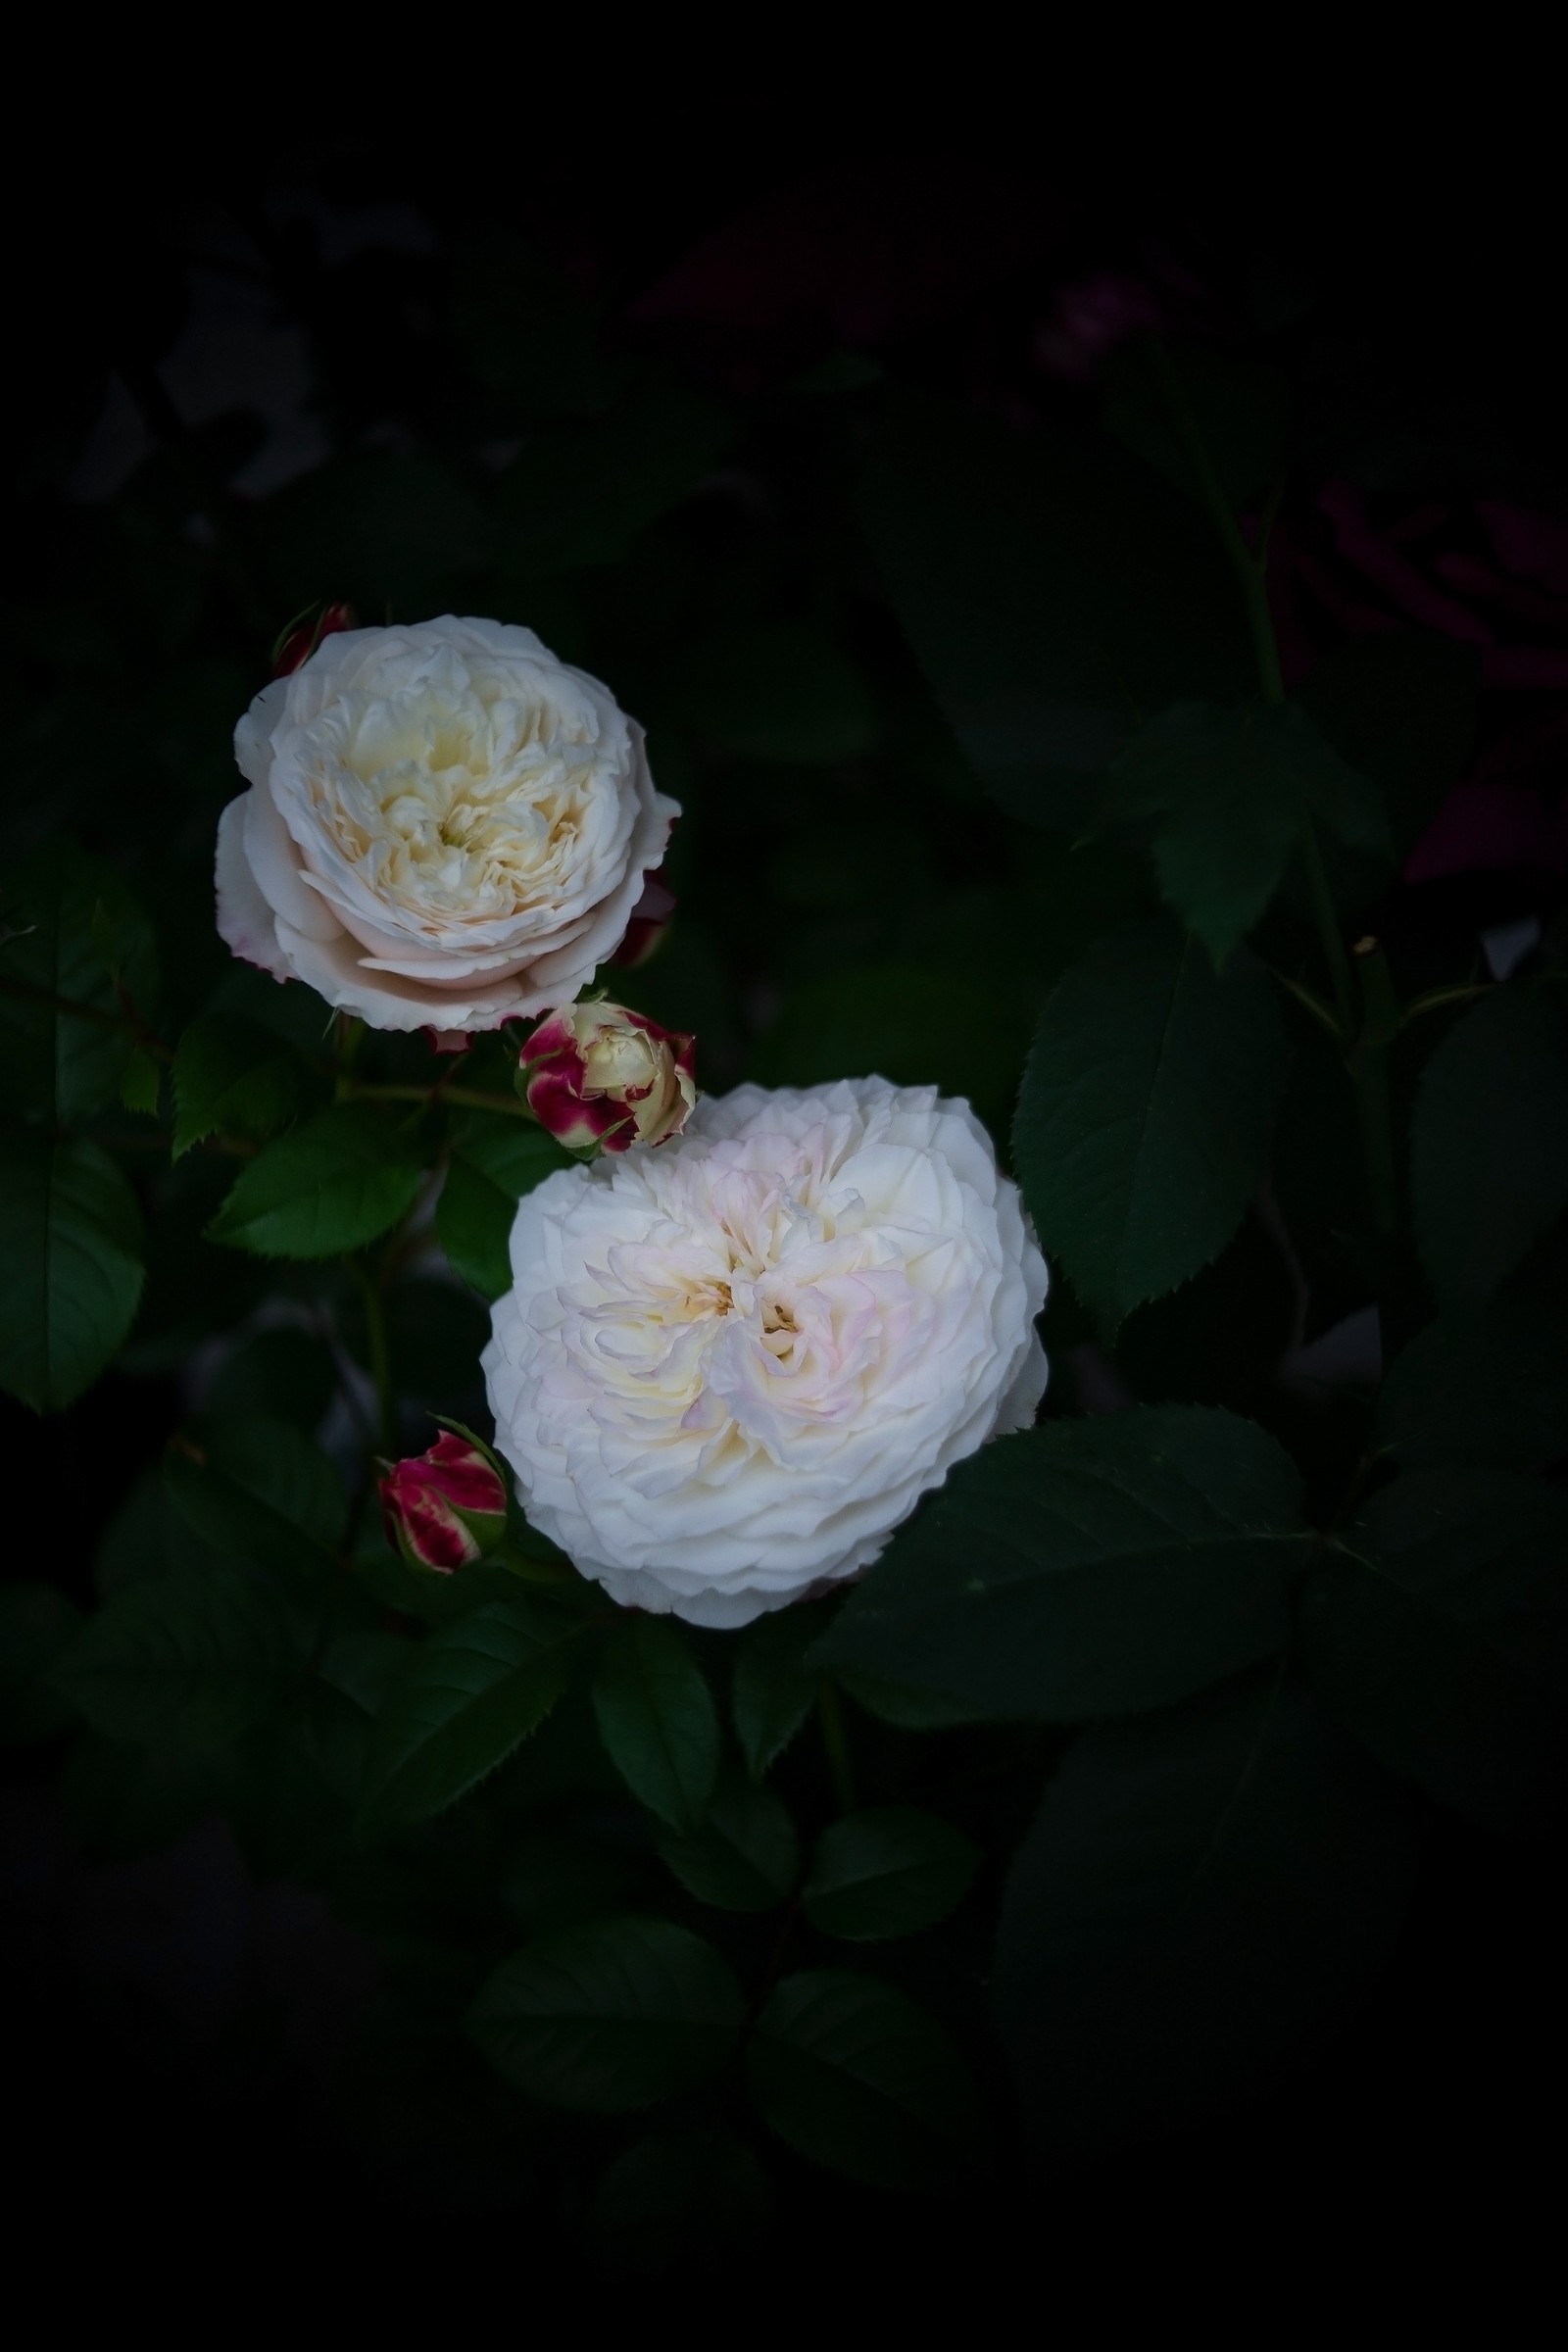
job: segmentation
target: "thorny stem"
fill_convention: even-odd
[[[1373,941],[1356,949],[1362,960],[1360,1004],[1323,854],[1310,814],[1299,835],[1299,849],[1338,1016],[1338,1034],[1355,1093],[1374,1222],[1379,1235],[1389,1237],[1396,1222],[1396,1189],[1388,1081],[1388,1050],[1401,1025],[1385,959]],[[1158,341],[1153,346],[1154,362],[1169,411],[1243,593],[1264,704],[1282,708],[1286,694],[1266,587],[1268,540],[1278,503],[1278,490],[1271,499],[1255,557],[1250,548],[1216,475],[1170,356]],[[1302,996],[1316,1014],[1317,1001]]]
[[[344,1262],[361,1293],[366,1318],[368,1353],[377,1407],[377,1441],[383,1453],[390,1457],[396,1447],[389,1342],[380,1286],[355,1256],[345,1256]]]
[[[440,1080],[432,1087],[408,1084],[345,1084],[346,1099],[355,1100],[402,1101],[429,1104],[437,1102],[486,1109],[537,1123],[536,1115],[520,1098],[480,1090],[450,1085]]]
[[[120,1014],[0,973],[0,992],[13,997],[128,1037],[150,1054],[168,1064],[174,1060],[174,1051],[156,1036],[122,995],[122,1001],[127,1007]]]
[[[1286,695],[1266,585],[1268,544],[1281,491],[1278,485],[1270,499],[1256,556],[1249,547],[1210,462],[1176,370],[1162,343],[1153,345],[1154,361],[1171,416],[1242,591],[1264,704],[1282,708]],[[1331,978],[1343,1041],[1348,1048],[1356,1029],[1355,992],[1324,860],[1310,815],[1301,829],[1300,849],[1321,944]]]

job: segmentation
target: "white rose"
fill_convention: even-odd
[[[556,660],[529,629],[452,616],[413,625],[328,634],[303,667],[264,689],[236,728],[236,758],[251,789],[222,812],[217,851],[218,929],[234,952],[281,978],[300,977],[330,1003],[381,1029],[482,1030],[569,1002],[621,941],[648,871],[660,863],[678,805],[654,791],[641,732],[597,680]]]
[[[1045,1300],[1048,1275],[1013,1184],[999,1174],[990,1141],[966,1104],[871,1077],[807,1092],[743,1089],[700,1102],[684,1133],[659,1148],[557,1173],[520,1202],[510,1245],[514,1286],[497,1304],[484,1365],[500,1449],[514,1466],[526,1515],[618,1602],[734,1628],[870,1562],[926,1491],[991,1437],[1030,1423],[1048,1377],[1034,1320]]]

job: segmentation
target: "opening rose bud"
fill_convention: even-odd
[[[448,1575],[494,1550],[507,1530],[507,1499],[503,1474],[488,1450],[466,1437],[446,1433],[426,1453],[388,1465],[377,1486],[388,1540],[411,1566]]]
[[[303,617],[286,628],[273,648],[272,678],[276,680],[292,674],[308,661],[325,637],[352,629],[355,625],[355,612],[348,604],[337,602],[325,606],[315,619]]]
[[[523,1045],[516,1084],[540,1123],[568,1149],[624,1152],[633,1143],[658,1144],[680,1132],[696,1102],[694,1038],[666,1031],[641,1013],[604,1002],[566,1005],[548,1017]]]

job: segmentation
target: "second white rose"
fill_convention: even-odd
[[[699,1102],[684,1132],[662,1145],[555,1174],[521,1200],[510,1243],[514,1287],[497,1302],[484,1366],[500,1450],[513,1464],[526,1515],[619,1603],[731,1628],[861,1568],[951,1467],[992,1437],[1029,1425],[1046,1385],[1046,1361],[1034,1328],[1048,1277],[1015,1186],[999,1172],[990,1140],[965,1103],[869,1077],[807,1092],[746,1088]]]
[[[599,681],[557,660],[528,628],[452,616],[411,625],[329,634],[301,668],[262,691],[236,728],[236,760],[251,788],[222,812],[217,853],[218,929],[233,951],[280,978],[299,977],[334,1005],[385,1030],[480,1031],[570,1002],[620,943],[649,872],[661,862],[678,805],[655,791],[639,729]]]

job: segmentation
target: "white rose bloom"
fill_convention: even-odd
[[[251,789],[222,812],[217,851],[218,929],[234,952],[281,978],[300,977],[331,1004],[381,1029],[482,1030],[569,1002],[620,943],[648,871],[660,863],[678,805],[654,791],[641,732],[597,680],[556,660],[528,628],[449,616],[424,623],[328,634],[303,667],[264,689],[236,727],[236,758]]]
[[[514,1287],[497,1303],[484,1364],[498,1437],[529,1518],[619,1603],[733,1628],[869,1563],[925,1492],[989,1439],[1031,1422],[1048,1378],[1034,1320],[1045,1300],[1048,1275],[1014,1185],[999,1174],[990,1141],[966,1104],[871,1077],[808,1092],[747,1088],[700,1102],[683,1134],[659,1147],[559,1172],[521,1200],[510,1243]]]

